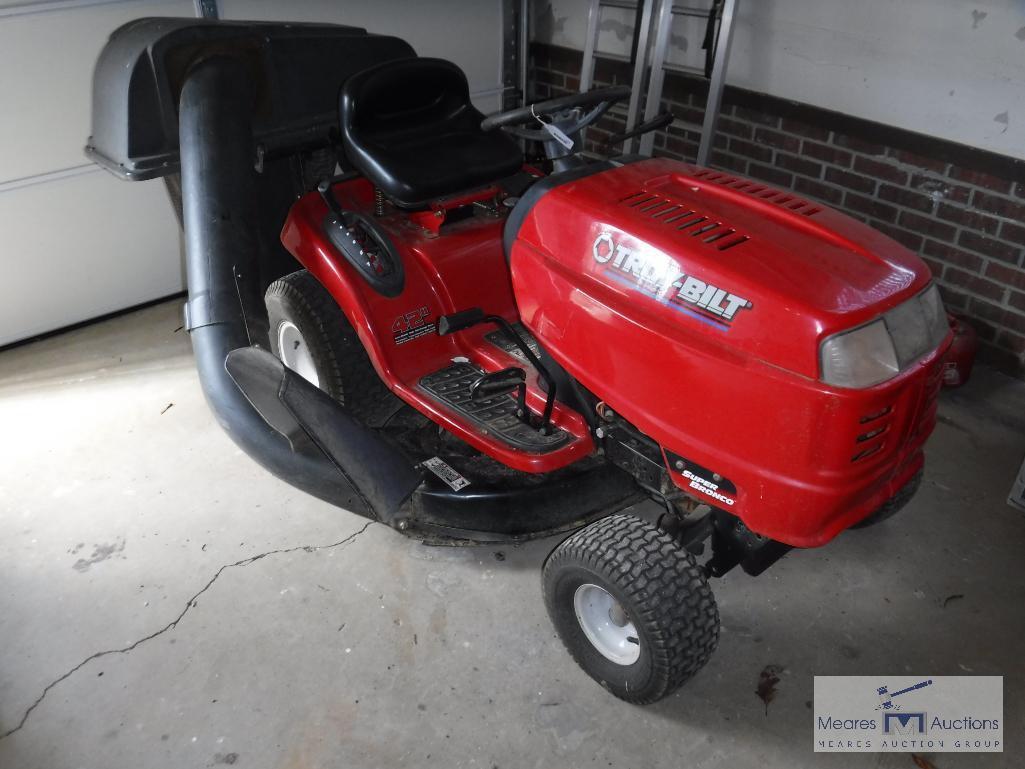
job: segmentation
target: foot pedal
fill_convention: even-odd
[[[542,453],[556,449],[570,440],[571,434],[553,426],[550,435],[544,435],[522,421],[516,416],[517,406],[516,399],[507,394],[474,401],[471,395],[471,386],[484,375],[481,370],[467,363],[456,363],[446,368],[423,377],[420,381],[420,387],[440,402],[462,415],[502,441],[518,449],[538,453]]]
[[[524,363],[530,365],[525,355],[505,329],[500,328],[484,336],[488,342]],[[536,356],[540,357],[540,348],[536,340],[522,324],[517,322],[512,325],[513,329],[517,332]]]

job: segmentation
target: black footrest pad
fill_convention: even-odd
[[[508,394],[477,401],[470,400],[470,385],[484,373],[468,363],[456,363],[446,368],[423,377],[420,381],[420,387],[440,402],[463,415],[504,442],[518,449],[539,453],[550,451],[566,443],[572,437],[568,433],[553,426],[551,435],[545,435],[521,421],[516,415],[517,404],[515,398]]]

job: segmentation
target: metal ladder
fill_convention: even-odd
[[[712,5],[703,9],[676,5],[673,0],[590,0],[585,44],[580,81],[580,92],[590,90],[593,82],[594,63],[599,35],[602,9],[609,7],[635,10],[635,26],[631,54],[633,65],[630,99],[627,110],[626,127],[655,118],[660,109],[672,23],[675,16],[689,16],[708,18]],[[733,28],[737,0],[724,0],[720,14],[717,34],[713,37],[714,55],[703,122],[701,126],[678,120],[672,124],[701,131],[697,160],[698,165],[708,165],[720,109]],[[649,133],[640,137],[638,152],[643,155],[651,155],[655,135]],[[642,119],[640,113],[641,96],[646,72],[650,65],[650,74]],[[632,153],[634,138],[624,142],[624,154]],[[653,25],[654,45],[649,46]],[[657,2],[657,15],[654,9]]]

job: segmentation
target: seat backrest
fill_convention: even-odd
[[[414,207],[438,198],[482,186],[515,172],[523,161],[519,146],[501,131],[484,132],[479,126],[484,116],[472,105],[466,76],[455,64],[441,59],[409,58],[394,60],[352,75],[342,86],[339,105],[341,127],[346,155],[352,164],[399,206]]]
[[[455,64],[441,59],[409,58],[394,61],[365,70],[348,79],[343,88],[340,104],[341,127],[345,136],[356,134],[358,139],[370,135],[377,137],[388,134],[450,121],[466,110],[476,112],[470,101],[468,84],[465,75]]]

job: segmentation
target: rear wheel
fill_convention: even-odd
[[[358,336],[333,298],[314,276],[304,269],[280,278],[269,286],[265,295],[272,352],[288,367],[342,403],[355,416],[370,426],[379,426],[402,406],[402,402],[391,393],[377,375]]]
[[[718,643],[719,617],[714,598],[703,572],[692,555],[656,526],[629,515],[613,515],[589,525],[560,544],[546,562],[542,578],[547,611],[565,646],[584,671],[619,698],[638,704],[652,703],[672,693],[707,662]]]

